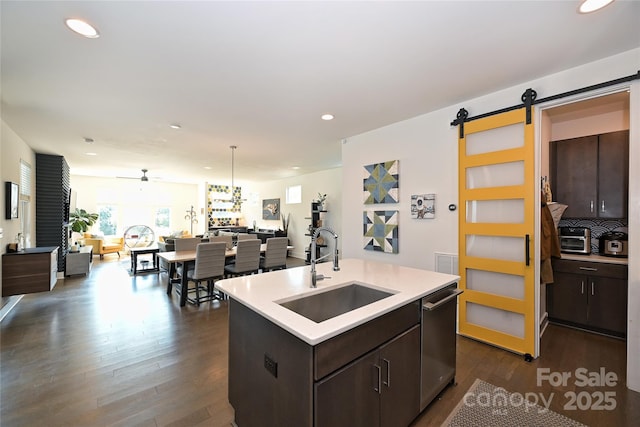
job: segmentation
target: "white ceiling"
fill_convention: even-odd
[[[142,168],[150,169],[148,175],[178,182],[228,182],[231,172],[231,145],[236,145],[235,181],[271,180],[340,166],[342,139],[640,46],[640,1],[617,1],[599,12],[587,15],[576,14],[579,1],[271,2],[9,1],[1,0],[1,87],[3,120],[37,152],[64,155],[74,174],[140,177]],[[69,31],[62,22],[68,17],[82,17],[97,27],[102,37],[87,40]],[[328,123],[319,118],[328,111],[337,117]],[[169,129],[170,122],[182,124],[182,130]]]

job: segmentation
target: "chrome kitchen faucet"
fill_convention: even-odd
[[[338,250],[337,244],[338,242],[338,236],[331,228],[325,227],[319,227],[314,232],[312,236],[310,264],[311,262],[311,287],[316,289],[318,280],[322,280],[325,278],[330,278],[320,274],[316,274],[316,263],[331,254],[326,254],[317,259],[316,256],[317,245],[316,240],[322,230],[330,233],[334,240],[334,250],[333,271],[339,271]]]

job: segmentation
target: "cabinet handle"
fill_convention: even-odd
[[[590,212],[593,213],[594,211],[594,203],[592,199],[590,202]]]
[[[377,381],[375,386],[374,387],[374,391],[375,391],[379,394],[381,394],[381,367],[378,365],[373,365],[377,372]]]
[[[581,294],[584,294],[584,280],[582,280],[581,283]]]
[[[589,267],[579,267],[580,270],[587,271],[598,271],[598,269],[597,268]]]
[[[602,200],[601,205],[601,212],[604,213],[605,211],[605,202],[606,201]]]
[[[525,236],[525,265],[528,266],[530,265],[530,236],[531,235],[527,234]]]
[[[591,295],[594,296],[594,283],[592,280],[591,285]]]
[[[384,358],[382,359],[386,366],[386,381],[382,381],[384,382],[382,383],[388,387],[390,387],[390,361]]]

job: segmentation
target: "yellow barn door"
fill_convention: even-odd
[[[459,268],[461,279],[460,286],[464,291],[459,298],[459,332],[463,335],[528,356],[536,356],[536,336],[534,247],[535,213],[534,134],[533,123],[526,124],[526,108],[521,108],[464,123],[459,143]]]

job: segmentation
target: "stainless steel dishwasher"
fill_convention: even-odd
[[[424,410],[431,402],[449,383],[453,383],[455,379],[456,363],[456,320],[457,296],[464,291],[457,289],[457,282],[422,299],[421,332],[421,394],[420,411]]]

